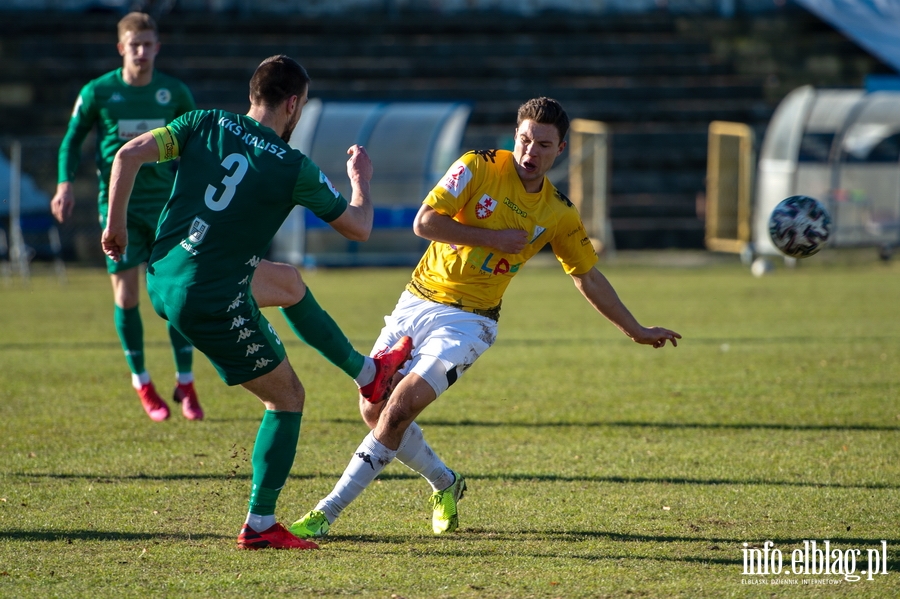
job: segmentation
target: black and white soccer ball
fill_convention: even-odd
[[[818,201],[811,197],[798,195],[787,198],[780,202],[771,213],[768,224],[770,236],[775,247],[787,256],[794,258],[804,258],[816,254],[827,244],[831,231],[831,218],[825,207]]]

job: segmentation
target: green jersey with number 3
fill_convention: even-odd
[[[328,223],[345,212],[348,203],[314,162],[283,141],[276,132],[249,117],[218,110],[199,110],[184,115],[163,128],[152,131],[159,147],[161,161],[182,157],[171,198],[162,212],[147,271],[148,289],[169,308],[178,310],[186,306],[209,315],[226,314],[248,300],[253,271],[266,253],[276,233],[295,205],[305,206]]]

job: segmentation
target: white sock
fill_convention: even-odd
[[[373,432],[369,432],[355,452],[341,477],[329,495],[318,503],[315,509],[323,511],[330,524],[334,522],[345,508],[362,493],[369,484],[382,472],[386,465],[393,460],[397,452],[388,448],[375,439]]]
[[[146,371],[140,374],[136,374],[132,373],[132,384],[135,389],[139,389],[146,384],[150,383],[151,379],[149,373]]]
[[[376,372],[376,366],[373,358],[365,355],[364,363],[359,375],[354,380],[358,387],[362,388],[370,383],[374,380]]]
[[[448,468],[427,443],[424,439],[421,429],[414,421],[406,431],[396,454],[396,459],[425,478],[435,491],[444,490],[454,483],[455,477],[453,471]]]
[[[263,532],[275,525],[276,519],[275,515],[258,515],[250,513],[249,512],[245,521],[255,532]]]
[[[186,385],[194,381],[194,376],[191,370],[191,372],[180,373],[176,373],[177,384]]]

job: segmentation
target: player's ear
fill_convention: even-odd
[[[116,43],[116,45],[118,53],[123,57],[125,56],[125,45],[121,41]]]
[[[559,145],[557,155],[558,157],[563,152],[567,145],[567,141],[561,141]]]

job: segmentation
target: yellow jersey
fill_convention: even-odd
[[[497,318],[502,297],[510,281],[527,261],[548,243],[567,274],[584,274],[594,267],[598,259],[577,211],[570,201],[545,178],[540,193],[527,193],[517,173],[513,153],[505,150],[470,151],[454,163],[424,201],[436,211],[466,225],[496,230],[519,229],[528,232],[529,242],[519,254],[510,254],[488,247],[470,247],[432,241],[416,268],[407,289],[421,298]]]

